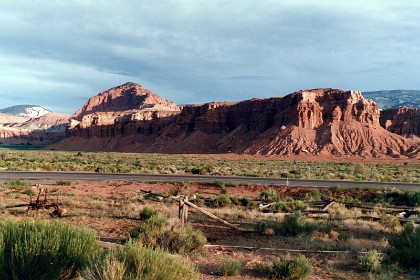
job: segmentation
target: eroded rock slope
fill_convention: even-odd
[[[181,108],[170,101],[165,100],[136,84],[129,83],[102,93],[92,99],[77,113],[77,117],[68,130],[66,139],[52,146],[51,148],[80,150],[181,153],[225,153],[229,152],[270,155],[288,155],[301,154],[324,155],[348,155],[366,157],[419,157],[419,137],[406,138],[393,133],[380,126],[380,110],[374,102],[363,98],[360,92],[334,89],[319,89],[299,91],[284,97],[277,97],[265,99],[253,99],[237,103],[211,103],[200,105],[188,105]]]

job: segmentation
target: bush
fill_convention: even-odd
[[[245,207],[250,205],[251,203],[251,199],[248,197],[243,197],[239,199],[239,204],[240,202],[242,206],[246,206]]]
[[[220,194],[227,194],[228,191],[227,190],[226,186],[224,182],[220,180],[216,180],[215,183],[219,188],[220,190]]]
[[[395,230],[400,227],[400,223],[399,219],[395,216],[387,214],[382,214],[380,217],[379,223],[386,228],[393,230]]]
[[[68,180],[57,180],[56,183],[56,185],[65,186],[70,186],[72,185],[72,181]]]
[[[412,190],[413,191],[398,192],[394,192],[386,194],[385,198],[387,202],[398,206],[403,206],[416,207],[420,206],[420,191]]]
[[[406,224],[403,229],[401,233],[390,239],[390,245],[394,247],[392,254],[393,258],[397,260],[403,267],[411,269],[420,269],[420,227],[415,227],[411,224]]]
[[[190,172],[193,174],[198,175],[202,175],[207,174],[211,172],[211,168],[208,166],[204,166],[202,167],[194,167],[190,169]]]
[[[320,201],[321,199],[321,194],[320,190],[316,189],[317,190],[312,190],[308,193],[306,195],[306,199],[310,201]]]
[[[266,202],[277,202],[279,201],[279,197],[274,189],[269,189],[262,191],[260,194],[260,199]]]
[[[313,267],[312,266],[305,256],[301,255],[296,257],[292,260],[289,255],[284,258],[275,260],[270,266],[263,269],[264,276],[274,279],[305,279],[311,275],[313,271]]]
[[[206,244],[206,237],[199,231],[194,230],[189,223],[185,224],[184,227],[177,225],[170,225],[166,219],[158,216],[153,216],[142,224],[136,227],[131,231],[130,236],[136,239],[143,244],[155,248],[161,247],[168,250],[172,253],[179,253],[184,254],[189,253],[201,247]]]
[[[133,228],[130,233],[130,238],[138,238],[141,243],[154,247],[158,246],[159,240],[163,234],[166,226],[169,224],[166,219],[156,215],[148,219],[142,224]]]
[[[308,207],[309,206],[302,201],[300,200],[296,200],[294,201],[293,201],[291,206],[294,211],[305,211]]]
[[[343,203],[335,203],[329,207],[328,212],[330,216],[332,219],[343,220],[349,217],[350,216],[350,212]]]
[[[94,234],[90,231],[83,228],[77,229],[65,223],[59,222],[36,222],[24,221],[19,223],[8,221],[0,223],[0,240],[3,240],[0,245],[0,279],[73,279],[77,271],[83,268],[85,264],[96,249],[96,239]]]
[[[200,248],[206,244],[206,237],[199,231],[193,229],[190,223],[186,223],[183,227],[179,225],[175,225],[164,232],[162,237],[158,242],[160,246],[168,250],[172,253],[186,254]]]
[[[239,260],[232,258],[226,258],[222,260],[218,267],[218,274],[221,276],[236,276],[240,274],[241,270],[241,263]]]
[[[150,219],[152,217],[157,215],[158,213],[156,209],[148,207],[145,207],[140,211],[139,216],[140,220],[144,221]]]
[[[279,224],[274,225],[273,229],[275,234],[278,235],[295,236],[303,234],[304,235],[312,235],[316,229],[315,225],[307,223],[307,219],[306,216],[299,212],[289,215],[285,216],[284,221]]]
[[[254,230],[258,233],[260,234],[264,234],[268,228],[268,226],[267,222],[263,221],[261,221],[257,222],[254,226]]]
[[[156,280],[154,279],[164,280],[199,279],[199,273],[196,267],[191,263],[181,258],[174,256],[169,256],[164,250],[158,249],[154,250],[137,242],[129,241],[124,247],[115,249],[109,252],[105,251],[91,258],[87,264],[87,268],[80,273],[82,278],[86,280],[95,280],[99,279],[106,280],[121,280],[125,279],[136,280]]]
[[[358,258],[358,264],[359,268],[363,271],[374,272],[378,272],[381,270],[382,266],[382,262],[384,258],[383,254],[376,250],[373,250],[361,255]]]
[[[22,193],[27,195],[30,196],[34,195],[34,192],[32,188],[29,188],[25,189]]]
[[[224,194],[220,194],[213,201],[215,206],[220,207],[224,207],[232,204],[231,198]]]

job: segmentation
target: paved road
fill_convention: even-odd
[[[370,188],[390,188],[413,189],[420,190],[420,184],[406,183],[373,182],[359,181],[329,180],[294,179],[274,178],[252,177],[226,176],[183,175],[138,174],[112,173],[65,172],[27,172],[14,171],[10,172],[0,172],[0,181],[17,178],[34,181],[79,180],[95,181],[104,180],[109,181],[116,180],[150,182],[186,182],[209,183],[219,180],[226,182],[232,182],[247,184],[265,185],[284,186],[288,184],[290,186],[304,186],[327,187],[336,186]]]

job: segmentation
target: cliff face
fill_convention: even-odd
[[[381,126],[393,133],[407,137],[420,136],[420,108],[414,108],[402,107],[397,109],[391,109],[385,110],[381,112],[380,121]]]
[[[29,142],[33,144],[42,144],[46,145],[61,140],[65,137],[65,132],[71,116],[62,114],[52,113],[48,113],[37,118],[27,117],[23,117],[6,114],[0,114],[0,142],[10,144],[20,144]]]
[[[408,139],[392,133],[381,127],[379,123],[379,109],[374,102],[364,99],[360,92],[329,89],[316,89],[297,92],[282,98],[254,99],[236,103],[210,103],[202,105],[188,105],[183,107],[181,111],[138,110],[122,112],[99,112],[84,116],[81,123],[76,123],[67,132],[67,139],[51,147],[62,149],[146,152],[187,153],[222,153],[231,152],[268,155],[272,154],[285,155],[302,154],[325,155],[350,155],[366,157],[419,157],[419,138]]]

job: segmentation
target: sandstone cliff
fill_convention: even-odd
[[[185,153],[224,153],[231,152],[252,154],[277,155],[309,154],[316,155],[348,155],[366,157],[419,157],[419,137],[408,139],[392,133],[381,127],[379,123],[380,111],[374,102],[364,99],[360,92],[331,89],[317,89],[297,92],[282,98],[254,99],[236,103],[210,103],[202,105],[188,105],[183,107],[181,111],[173,110],[149,110],[155,106],[144,106],[140,103],[135,107],[149,109],[120,112],[108,112],[108,106],[86,104],[77,114],[83,116],[80,123],[76,122],[67,132],[67,139],[51,147],[59,149],[148,152]],[[105,112],[85,114],[94,108],[104,108]],[[107,104],[114,104],[113,99],[105,99]],[[126,84],[128,88],[133,84]]]
[[[416,136],[420,137],[420,108],[414,108],[403,107],[396,109],[391,109],[385,110],[381,112],[380,121],[381,126],[385,128],[389,131],[406,137],[411,137]]]

